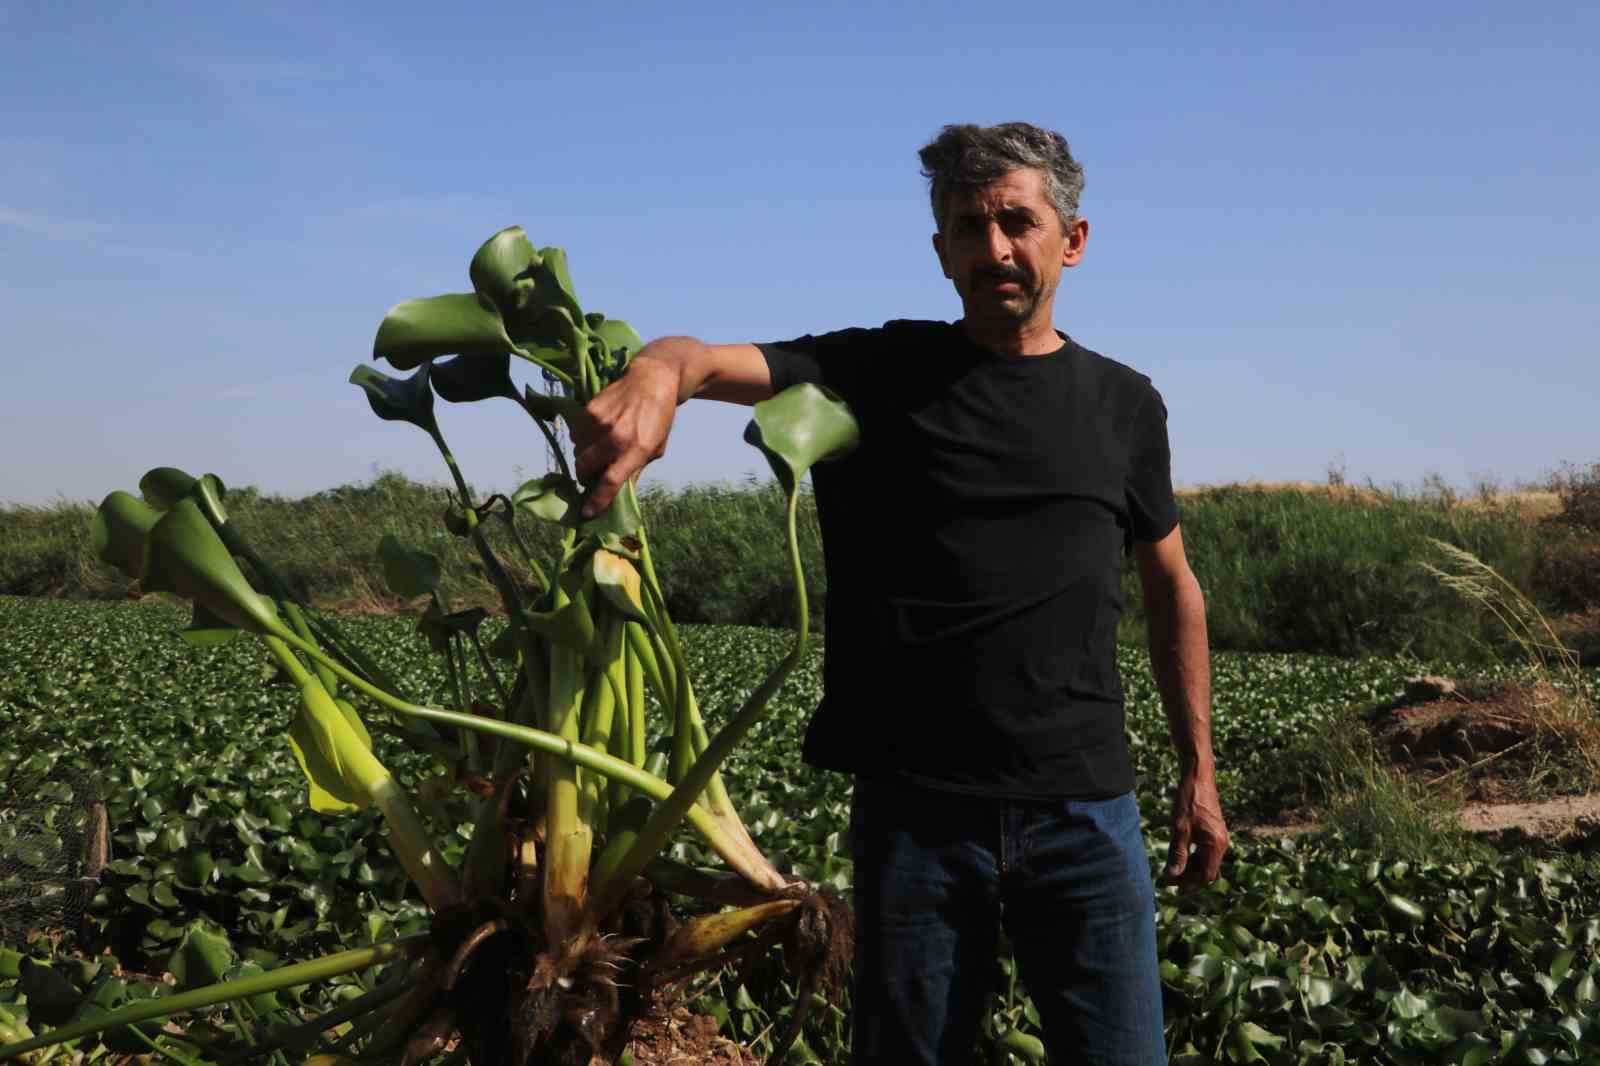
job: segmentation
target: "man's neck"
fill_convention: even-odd
[[[1061,347],[1063,341],[1052,325],[1050,316],[1035,316],[1026,322],[989,324],[965,316],[961,321],[961,326],[967,337],[980,347],[998,354],[1010,356],[1037,356],[1052,354]]]

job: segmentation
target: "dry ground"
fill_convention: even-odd
[[[1404,697],[1373,710],[1365,720],[1380,753],[1386,758],[1388,771],[1458,803],[1461,827],[1479,833],[1518,832],[1566,844],[1600,835],[1600,791],[1581,745],[1600,734],[1591,723],[1587,735],[1575,729],[1560,712],[1561,695],[1546,682],[1455,683],[1446,678],[1415,679]],[[1245,835],[1270,836],[1305,832],[1317,828],[1316,820],[1301,817],[1282,824],[1240,825]]]

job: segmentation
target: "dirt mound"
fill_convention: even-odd
[[[1533,801],[1584,792],[1592,783],[1569,733],[1561,728],[1561,693],[1546,682],[1484,682],[1459,684],[1446,678],[1425,677],[1408,682],[1406,696],[1375,710],[1367,721],[1394,770],[1431,786],[1454,784],[1465,802]]]
[[[753,1066],[757,1061],[735,1043],[719,1034],[717,1021],[710,1016],[693,1014],[685,1008],[679,1007],[662,1015],[645,1018],[636,1023],[631,1044],[635,1066]]]

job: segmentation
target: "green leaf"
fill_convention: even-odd
[[[510,226],[493,235],[476,252],[469,267],[469,276],[476,292],[491,301],[506,322],[515,321],[533,300],[537,284],[533,271],[542,261],[521,226]]]
[[[1485,1066],[1498,1058],[1499,1047],[1483,1036],[1474,1033],[1463,1037],[1449,1050],[1450,1061],[1458,1066]]]
[[[1393,912],[1413,922],[1419,922],[1426,919],[1427,913],[1423,907],[1411,900],[1396,894],[1385,894],[1385,898],[1388,908]]]
[[[1284,1046],[1286,1039],[1270,1032],[1253,1022],[1246,1021],[1235,1026],[1232,1031],[1230,1045],[1228,1049],[1229,1058],[1236,1062],[1247,1062],[1262,1061],[1266,1058],[1260,1052],[1261,1047],[1274,1051]]]
[[[407,548],[392,534],[386,532],[380,540],[377,553],[382,567],[386,583],[395,595],[408,599],[429,594],[437,588],[440,575],[440,565],[436,557],[428,553]]]
[[[570,418],[583,408],[574,398],[561,395],[552,395],[535,391],[531,386],[525,386],[523,396],[523,405],[534,417],[544,421],[552,421],[558,418]]]
[[[220,538],[193,498],[179,500],[149,531],[145,538],[145,560],[141,581],[144,591],[168,591],[205,607],[212,621],[220,620],[251,632],[276,634],[283,631],[270,600],[254,591]]]
[[[180,631],[180,636],[189,646],[200,649],[212,648],[226,643],[236,637],[240,631],[238,627],[215,615],[202,604],[197,603],[193,605],[191,621],[188,627]]]
[[[596,325],[591,327],[595,333],[603,339],[614,358],[624,355],[631,356],[644,346],[644,342],[637,332],[625,321],[618,319],[605,319]]]
[[[181,882],[188,887],[201,887],[210,882],[216,869],[216,864],[210,852],[202,849],[194,849],[183,852],[176,860],[176,871]]]
[[[786,492],[793,493],[804,475],[815,462],[838,457],[853,449],[860,436],[856,420],[842,400],[829,390],[808,383],[795,386],[753,407],[753,417],[744,434],[745,440],[762,451]]]
[[[630,482],[613,497],[611,504],[601,513],[579,523],[578,532],[581,537],[590,538],[607,550],[631,559],[637,557],[642,548],[641,533],[643,521],[633,486]]]
[[[636,566],[626,558],[604,549],[597,549],[591,556],[590,570],[596,587],[606,602],[620,615],[629,620],[647,624],[649,619],[644,610],[641,592],[641,576]]]
[[[420,366],[412,376],[402,379],[392,378],[363,363],[352,370],[349,381],[363,388],[373,412],[381,419],[408,422],[430,433],[437,433],[437,424],[433,412],[433,393],[429,385],[429,365]]]
[[[29,958],[22,962],[22,972],[16,989],[27,996],[30,1020],[48,1025],[59,1025],[70,1017],[82,999],[81,993],[62,974],[52,967]]]
[[[581,318],[576,318],[565,306],[548,306],[533,311],[527,324],[519,329],[517,337],[518,345],[512,352],[537,362],[542,360],[559,368],[571,368],[577,354],[587,349],[586,331]]]
[[[91,539],[97,556],[131,578],[138,579],[143,575],[147,535],[161,519],[161,514],[127,492],[116,490],[107,495],[98,508],[91,527]]]
[[[498,396],[520,402],[521,396],[510,375],[510,353],[494,353],[474,356],[458,356],[432,365],[431,382],[436,393],[448,402],[457,403],[474,402]]]
[[[202,920],[197,920],[186,927],[182,939],[167,961],[166,968],[177,980],[179,989],[191,989],[218,983],[238,961],[238,956],[227,937],[222,931]]]
[[[536,284],[534,302],[537,306],[563,309],[574,323],[584,322],[584,316],[571,279],[566,253],[558,247],[546,247],[538,251],[539,263],[532,269]]]
[[[1429,1002],[1403,986],[1389,1000],[1390,1007],[1396,1017],[1408,1020],[1419,1017],[1429,1009]]]
[[[552,473],[527,481],[513,492],[510,498],[513,507],[537,520],[559,524],[568,524],[576,514],[576,509],[581,497],[581,490],[572,479],[558,473]]]
[[[1030,1062],[1043,1064],[1046,1060],[1046,1050],[1042,1041],[1036,1037],[1011,1027],[996,1041],[1000,1047]]]
[[[220,478],[213,474],[206,474],[197,479],[177,468],[161,467],[148,471],[139,482],[140,493],[152,507],[162,511],[170,510],[181,499],[194,498],[213,525],[220,527],[227,523],[228,517],[222,502],[227,492]]]
[[[525,616],[533,632],[560,646],[587,656],[593,652],[596,640],[596,627],[584,593],[580,589],[565,605],[547,612],[525,612]]]
[[[371,753],[371,738],[359,716],[347,701],[333,699],[314,677],[301,684],[301,707],[290,724],[289,737],[292,750],[310,786],[309,802],[313,809],[322,813],[342,813],[365,805],[370,801],[365,785],[351,765],[359,749]]]
[[[1433,1010],[1430,1019],[1437,1030],[1444,1035],[1454,1038],[1482,1032],[1487,1024],[1480,1012],[1445,1006],[1439,1006]]]
[[[424,636],[433,651],[442,654],[447,652],[451,634],[456,633],[469,636],[475,633],[487,616],[487,610],[479,606],[445,614],[436,602],[430,603],[417,623],[418,632]]]
[[[503,319],[492,303],[475,293],[464,293],[409,300],[392,307],[380,324],[374,343],[373,357],[384,359],[398,370],[411,370],[434,358],[449,355],[477,355],[513,352],[517,349],[507,333]]]

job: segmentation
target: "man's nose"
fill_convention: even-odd
[[[1008,262],[1011,256],[1011,244],[1002,227],[996,222],[990,222],[986,228],[984,245],[986,254],[991,261],[998,263]]]

